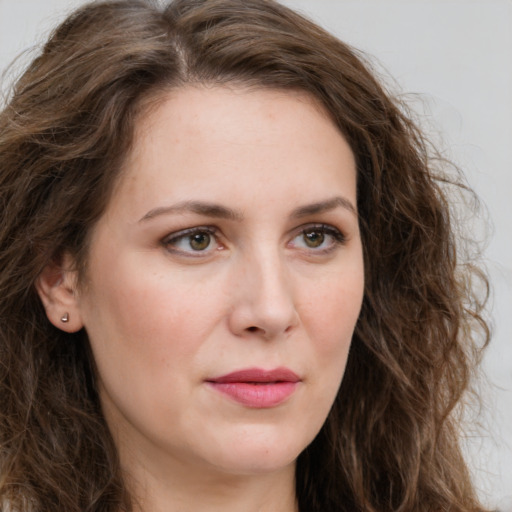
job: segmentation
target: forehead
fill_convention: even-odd
[[[315,117],[319,126],[328,124],[334,129],[334,124],[329,113],[317,99],[304,91],[238,86],[210,86],[198,84],[161,92],[144,101],[135,125],[135,143],[132,155],[136,156],[144,140],[163,127],[169,132],[174,128],[174,132],[189,136],[197,136],[200,130],[209,129],[208,137],[212,140],[218,135],[235,141],[243,137],[253,137],[260,141],[267,132],[261,132],[257,123],[266,123],[266,129],[283,129],[280,121],[285,121],[289,116],[283,119],[283,114],[290,114],[292,110],[295,115],[295,121],[308,121],[309,125]],[[286,125],[287,130],[279,135],[292,134],[304,129],[304,124]]]
[[[295,184],[303,184],[307,178],[313,195],[315,188],[333,185],[343,172],[351,174],[350,180],[355,183],[355,166],[352,152],[347,143],[324,109],[313,98],[302,92],[260,89],[190,86],[170,91],[154,99],[136,123],[132,149],[125,162],[121,188],[135,196],[143,188],[156,188],[145,192],[146,198],[167,194],[173,198],[193,187],[197,194],[211,195],[219,191],[219,184],[230,191],[228,195],[245,193],[247,186],[277,190],[284,185],[291,194]]]

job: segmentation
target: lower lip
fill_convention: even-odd
[[[274,407],[286,401],[294,392],[299,382],[287,382],[254,383],[238,382],[230,383],[208,382],[210,386],[221,393],[226,395],[235,401],[245,406],[253,408],[269,408]]]

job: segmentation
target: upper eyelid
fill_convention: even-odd
[[[309,223],[303,224],[293,229],[291,232],[294,236],[298,235],[308,230],[313,229],[323,230],[327,232],[332,232],[339,233],[341,236],[346,237],[346,231],[334,225],[328,223],[322,222],[311,222]]]
[[[179,239],[198,232],[206,232],[211,235],[213,235],[216,239],[219,235],[219,229],[215,227],[211,226],[196,226],[198,227],[187,228],[170,233],[163,237],[161,241],[165,243],[174,240]]]
[[[320,255],[329,253],[346,243],[349,240],[344,231],[330,224],[324,223],[307,223],[295,229],[291,238],[288,244],[292,244],[295,239],[306,232],[315,230],[322,231],[327,235],[334,239],[326,247],[322,246],[315,248],[298,248],[304,250],[305,250],[313,254]]]
[[[210,225],[201,225],[187,228],[186,228],[169,233],[162,238],[163,243],[174,239],[178,239],[197,232],[206,232],[216,237],[217,238],[221,236],[221,231],[218,227]],[[346,236],[345,230],[331,224],[323,222],[308,222],[295,227],[289,231],[290,235],[296,236],[301,233],[309,229],[323,229],[321,230],[336,232],[343,236]]]
[[[199,259],[210,256],[210,258],[217,248],[222,245],[219,235],[219,230],[211,226],[198,226],[191,228],[187,228],[173,232],[161,239],[160,244],[168,253],[172,253],[176,256]],[[200,233],[203,232],[209,234],[213,240],[212,246],[202,251],[194,251],[191,247],[190,250],[177,248],[177,243],[183,239],[196,233]]]
[[[162,245],[167,245],[198,232],[205,232],[212,236],[217,244],[222,243],[222,232],[217,226],[207,225],[201,225],[182,229],[168,234],[161,239]],[[346,232],[335,225],[323,222],[308,222],[296,227],[289,231],[290,242],[302,233],[308,230],[319,229],[335,237],[337,242],[342,243],[348,238]]]

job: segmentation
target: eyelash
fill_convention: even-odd
[[[219,233],[216,228],[209,226],[197,226],[199,227],[190,228],[174,233],[166,237],[162,242],[164,246],[169,252],[182,255],[189,257],[204,257],[205,254],[209,254],[212,250],[208,251],[208,247],[203,251],[200,250],[194,251],[191,247],[189,251],[185,251],[178,249],[174,249],[173,246],[176,246],[179,241],[187,239],[187,237],[192,237],[193,235],[206,234],[218,243]]]
[[[309,251],[313,253],[322,255],[330,253],[338,247],[346,242],[346,237],[340,230],[330,225],[322,224],[310,224],[299,229],[299,232],[293,237],[292,241],[296,239],[300,235],[304,236],[309,233],[320,233],[325,236],[326,235],[332,237],[333,241],[325,248],[304,248],[304,250]]]
[[[162,240],[162,245],[171,253],[193,258],[205,257],[216,250],[221,250],[222,246],[210,250],[211,238],[218,246],[219,242],[219,230],[211,226],[198,226],[173,233]],[[328,247],[321,248],[309,247],[304,247],[300,249],[309,253],[319,255],[327,254],[346,242],[346,237],[340,230],[330,225],[322,224],[309,224],[298,229],[288,244],[292,244],[295,239],[302,235],[303,237],[309,233],[318,233],[324,236],[332,237],[333,240]],[[210,238],[208,245],[202,250],[194,250],[191,246],[189,250],[175,249],[180,241],[189,239],[189,246],[192,235],[203,235],[207,234]],[[323,245],[325,238],[323,238],[321,244]]]

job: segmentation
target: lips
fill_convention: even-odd
[[[275,407],[286,401],[295,391],[301,380],[297,374],[286,368],[282,367],[270,370],[265,370],[257,368],[244,369],[205,381],[210,387],[234,401],[251,408],[268,408]]]

